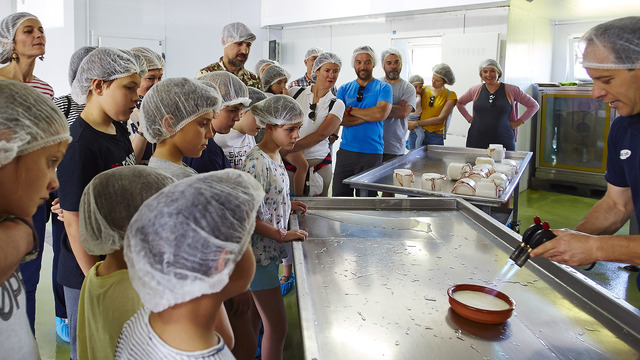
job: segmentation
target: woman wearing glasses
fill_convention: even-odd
[[[502,75],[502,70],[498,62],[492,59],[488,59],[480,63],[479,74],[484,83],[470,88],[459,100],[457,107],[462,115],[471,125],[468,132],[466,146],[476,148],[486,148],[491,144],[502,144],[506,150],[515,150],[515,142],[517,138],[517,128],[523,124],[533,116],[539,107],[535,100],[515,85],[506,84],[499,81]],[[473,116],[466,110],[465,105],[473,100]],[[518,104],[525,106],[527,110],[520,117],[518,113]]]
[[[288,91],[307,113],[300,132],[300,137],[291,152],[301,151],[313,171],[310,175],[309,185],[318,184],[315,188],[320,186],[316,180],[322,179],[321,193],[314,189],[309,189],[313,192],[304,195],[316,195],[327,196],[332,174],[332,162],[330,146],[338,137],[338,133],[345,107],[344,103],[335,96],[331,91],[337,80],[341,67],[341,59],[333,53],[326,52],[319,55],[312,66],[312,77],[315,82],[312,86],[307,88],[293,87]]]
[[[423,88],[421,95],[421,107],[422,111],[419,120],[415,121],[409,121],[408,125],[409,133],[408,145],[418,147],[425,145],[444,145],[444,136],[446,129],[446,123],[457,102],[457,97],[456,93],[446,88],[446,85],[453,85],[455,82],[455,77],[450,67],[446,63],[438,64],[433,67],[432,86]],[[415,143],[418,138],[422,138],[422,144]],[[424,137],[420,136],[419,132],[424,132]]]

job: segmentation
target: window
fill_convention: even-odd
[[[583,35],[570,35],[568,42],[568,62],[567,80],[570,81],[591,81],[591,80],[586,71],[582,65],[582,49],[580,46],[580,40]]]
[[[421,74],[429,85],[433,66],[442,62],[442,58],[441,37],[433,37],[429,38],[413,39],[409,43],[410,54],[411,58],[411,74]]]

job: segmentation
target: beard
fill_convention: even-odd
[[[239,58],[239,54],[237,54],[234,58],[230,59],[229,58],[229,63],[233,66],[237,68],[243,68],[249,56],[245,55],[244,58]]]
[[[396,80],[400,77],[400,73],[399,71],[397,72],[392,72],[386,73],[386,78],[389,80]]]
[[[372,71],[364,69],[358,71],[357,76],[360,80],[366,81],[371,79],[372,75]]]

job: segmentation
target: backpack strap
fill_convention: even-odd
[[[328,113],[331,113],[333,107],[337,99],[336,98],[332,98],[329,105],[328,109]]]
[[[297,99],[298,96],[306,89],[305,87],[302,87],[293,95],[293,99]]]
[[[65,118],[67,118],[68,119],[70,114],[71,108],[71,96],[69,95],[66,96],[67,104],[64,112]]]

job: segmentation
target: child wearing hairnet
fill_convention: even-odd
[[[86,104],[84,109],[69,128],[73,139],[69,145],[67,154],[56,170],[60,181],[59,198],[64,217],[65,232],[63,236],[58,271],[58,281],[63,285],[70,333],[71,360],[76,359],[76,343],[77,313],[81,287],[85,276],[98,260],[97,256],[88,254],[82,246],[79,236],[79,206],[83,190],[96,175],[111,168],[122,166],[135,165],[135,156],[127,130],[126,124],[138,100],[137,90],[146,71],[146,65],[142,57],[129,51],[106,47],[101,47],[88,54],[81,63],[71,89],[72,98],[79,104]]]
[[[39,207],[59,185],[54,169],[63,157],[68,144],[71,139],[66,121],[51,100],[29,86],[16,81],[2,80],[0,84],[0,245],[0,294],[2,294],[2,316],[0,323],[0,357],[8,359],[40,359],[40,354],[29,323],[26,311],[26,291],[18,265],[35,258],[39,251],[39,244],[35,229],[31,223],[31,218]]]
[[[185,156],[183,159],[184,163],[192,168],[199,173],[203,173],[228,168],[232,168],[221,147],[214,141],[217,134],[228,134],[236,123],[240,118],[240,112],[251,103],[248,93],[248,88],[238,77],[233,74],[226,71],[215,71],[199,76],[197,80],[213,83],[219,90],[222,100],[219,111],[215,113],[211,123],[212,130],[214,138],[210,138],[206,145],[206,147],[200,157],[191,157]]]
[[[170,185],[146,201],[132,219],[126,232],[124,256],[129,269],[130,279],[144,306],[124,325],[116,349],[115,359],[167,359],[171,358],[234,359],[223,338],[216,332],[215,325],[223,301],[247,290],[255,269],[255,261],[249,244],[256,222],[255,214],[264,197],[263,188],[249,175],[233,168],[193,176]]]
[[[134,215],[144,201],[176,180],[160,171],[146,166],[137,165],[116,168],[100,173],[88,184],[83,193],[80,205],[80,240],[87,253],[93,255],[106,255],[105,260],[97,262],[89,271],[83,282],[78,309],[77,344],[77,353],[79,359],[113,359],[118,338],[125,322],[139,310],[142,305],[139,297],[131,284],[123,254],[123,245],[126,228]]]
[[[249,107],[245,107],[240,113],[240,120],[236,122],[231,130],[228,134],[217,134],[215,142],[223,149],[225,155],[233,168],[240,170],[247,154],[256,144],[255,137],[261,128],[256,124],[256,120]],[[255,88],[248,87],[248,95],[251,100],[250,106],[267,98],[265,93]]]
[[[261,350],[264,359],[281,359],[286,332],[286,317],[278,275],[280,260],[288,256],[282,244],[297,240],[305,241],[307,234],[304,230],[297,229],[287,230],[289,215],[292,210],[299,210],[306,214],[306,206],[302,201],[289,201],[289,181],[280,153],[280,149],[292,149],[299,137],[299,130],[302,124],[304,113],[299,104],[288,95],[275,95],[252,106],[251,110],[258,124],[266,129],[264,139],[247,154],[242,169],[254,177],[262,186],[264,193],[263,202],[259,208],[255,231],[252,237],[252,247],[256,260],[256,269],[254,278],[250,286],[252,296],[264,325],[264,333]],[[256,324],[256,335],[260,324]]]
[[[184,78],[172,78],[159,83],[149,90],[142,102],[141,108],[140,127],[145,137],[149,142],[157,144],[156,150],[150,159],[148,166],[156,168],[179,180],[197,174],[195,170],[186,165],[183,161],[184,157],[198,158],[206,148],[208,141],[213,136],[211,125],[212,119],[219,110],[222,100],[216,86],[210,83],[206,84],[200,81]]]

